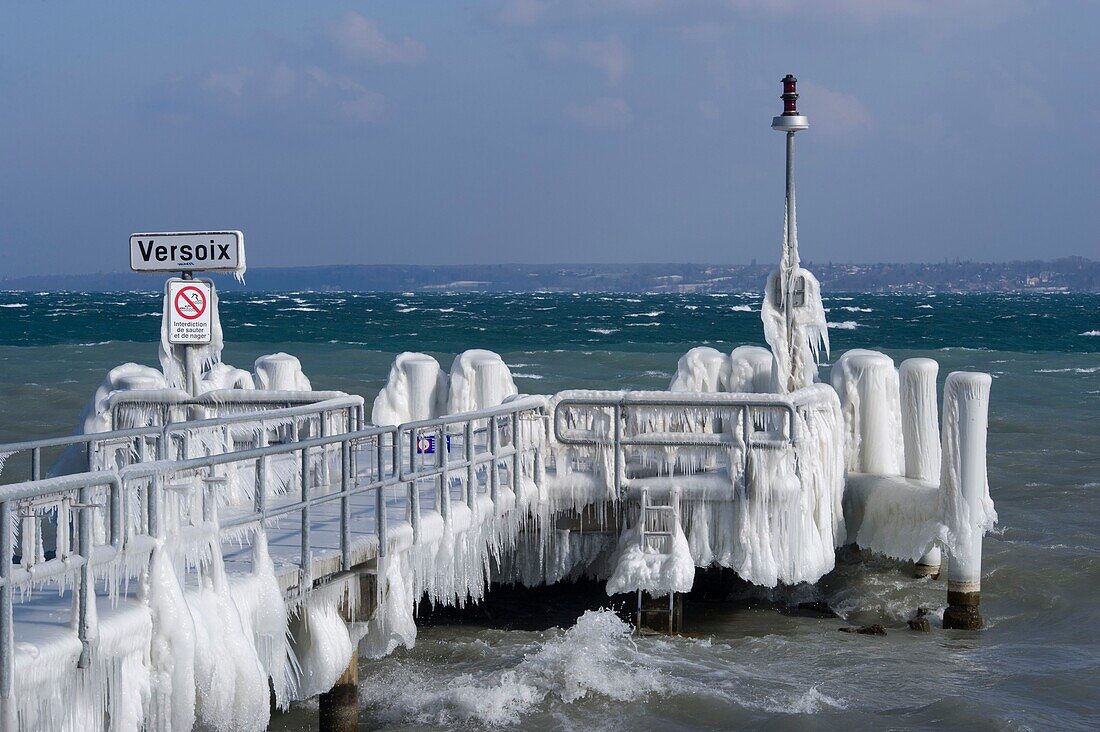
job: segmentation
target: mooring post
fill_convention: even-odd
[[[904,445],[905,477],[935,484],[939,481],[941,462],[936,384],[938,373],[938,362],[928,358],[912,358],[902,362],[899,369],[900,383],[902,428]],[[933,546],[916,563],[914,572],[917,577],[939,578],[942,559],[940,546]]]
[[[945,385],[943,461],[943,481],[947,494],[949,527],[955,534],[955,546],[950,553],[948,569],[948,607],[944,614],[943,625],[945,629],[979,630],[984,626],[979,610],[982,550],[982,541],[987,513],[986,498],[987,485],[986,456],[989,392],[992,378],[985,373],[955,372],[949,375]]]
[[[357,670],[358,656],[354,651],[346,668],[331,690],[320,695],[319,700],[319,728],[321,732],[355,732],[358,728],[358,674]]]

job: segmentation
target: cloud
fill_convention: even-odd
[[[501,6],[498,16],[499,20],[507,25],[528,26],[533,25],[543,18],[547,9],[547,3],[540,0],[508,0]]]
[[[1016,14],[1022,6],[1021,0],[820,0],[810,4],[800,0],[724,0],[729,7],[736,10],[762,11],[777,15],[799,14],[804,15],[834,16],[869,24],[891,21],[917,21],[922,20],[945,21],[967,21],[983,23],[994,21]]]
[[[626,101],[620,98],[602,97],[584,105],[572,104],[566,107],[564,115],[567,120],[586,128],[600,130],[621,129],[627,126],[631,118],[631,111]]]
[[[631,65],[631,54],[623,42],[616,36],[612,35],[602,41],[587,41],[572,43],[556,39],[547,41],[543,45],[544,54],[552,61],[575,60],[588,64],[603,73],[606,83],[614,86],[624,77]]]
[[[308,104],[311,110],[327,110],[345,119],[357,122],[370,122],[379,119],[385,108],[384,96],[367,89],[359,82],[345,75],[334,73],[314,65],[298,67],[282,62],[265,69],[241,66],[226,70],[212,70],[199,80],[198,87],[207,101],[234,113],[241,114],[256,112],[265,113],[273,109],[298,106]]]
[[[874,127],[874,118],[864,104],[855,96],[835,91],[811,82],[799,81],[799,109],[809,117],[812,128],[819,129],[825,136],[848,137],[871,131]]]
[[[424,61],[427,55],[424,44],[407,36],[395,41],[386,37],[375,20],[363,16],[353,11],[348,11],[332,29],[333,41],[340,52],[348,59],[354,61],[367,61],[378,64],[416,65]]]

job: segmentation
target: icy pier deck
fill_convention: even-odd
[[[0,694],[5,728],[240,728],[266,725],[269,686],[278,706],[353,684],[357,656],[380,656],[414,640],[413,607],[419,601],[457,605],[481,599],[490,581],[548,584],[581,574],[606,579],[608,592],[670,597],[691,589],[696,567],[725,566],[761,586],[815,581],[833,568],[836,547],[852,542],[897,558],[920,562],[942,545],[950,554],[949,603],[961,626],[974,625],[980,580],[981,534],[991,512],[984,475],[987,375],[951,374],[945,386],[943,432],[936,421],[935,371],[922,364],[902,364],[900,383],[880,358],[857,354],[834,367],[834,385],[815,384],[790,394],[566,391],[552,397],[514,397],[500,406],[386,427],[364,426],[362,399],[343,395],[293,407],[302,394],[234,399],[234,389],[201,402],[175,397],[170,410],[149,409],[140,394],[120,392],[117,406],[157,415],[154,426],[1,447],[12,471],[29,467],[31,480],[0,488],[0,552],[13,559],[0,564]],[[87,472],[42,479],[42,451],[64,449],[85,456]]]

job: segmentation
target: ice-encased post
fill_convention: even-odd
[[[936,381],[938,374],[938,362],[928,358],[914,358],[903,361],[900,367],[901,416],[904,446],[905,477],[931,483],[939,482],[941,459]],[[942,559],[940,547],[934,546],[916,562],[915,573],[918,577],[930,576],[936,579],[939,575]]]
[[[787,359],[791,366],[790,383],[786,385],[786,391],[795,391],[798,386],[794,372],[795,358],[799,345],[796,341],[792,308],[792,301],[794,276],[799,266],[795,214],[794,155],[794,137],[796,132],[808,129],[808,119],[797,111],[797,80],[791,73],[782,78],[784,110],[781,115],[773,118],[772,129],[786,133],[786,154],[784,250],[781,259],[779,288],[781,293],[785,322]]]
[[[941,487],[945,490],[947,524],[954,537],[954,544],[949,553],[948,576],[948,607],[944,613],[943,624],[944,629],[978,630],[984,626],[979,610],[982,549],[982,538],[992,511],[987,492],[986,456],[989,394],[992,379],[987,373],[953,372],[946,378],[944,398],[943,463],[941,470]]]

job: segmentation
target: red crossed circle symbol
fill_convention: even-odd
[[[174,308],[177,314],[182,318],[186,320],[194,320],[200,317],[206,311],[207,303],[206,295],[197,287],[189,285],[178,290],[174,299]],[[193,312],[189,314],[184,311],[184,306]]]

